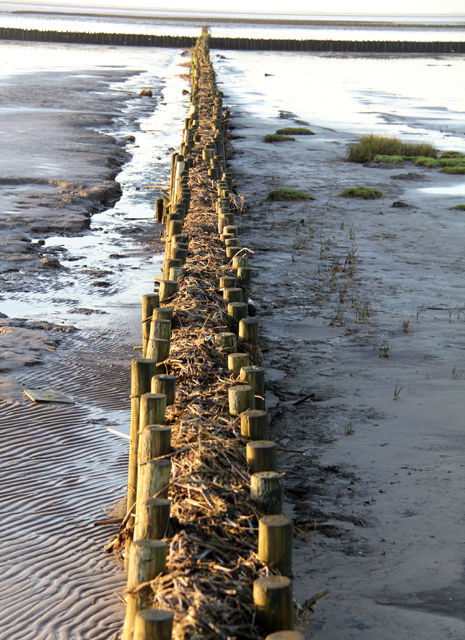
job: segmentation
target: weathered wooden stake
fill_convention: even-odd
[[[237,336],[233,333],[227,332],[223,332],[215,335],[215,346],[225,346],[230,348],[235,349],[237,342]]]
[[[270,515],[260,518],[259,523],[258,550],[258,556],[260,560],[272,568],[279,570],[280,573],[289,577],[293,577],[292,568],[293,526],[292,520],[283,515]]]
[[[158,307],[160,302],[159,295],[155,293],[142,296],[142,335],[143,357],[146,357],[146,353],[147,343],[149,337],[150,331],[150,322],[149,318],[151,318],[153,314],[153,310]]]
[[[283,479],[281,475],[275,472],[268,471],[264,472],[254,473],[251,477],[251,498],[264,513],[268,515],[278,515],[282,513],[283,487]]]
[[[247,463],[252,474],[271,471],[275,472],[277,468],[277,446],[274,442],[265,440],[261,440],[257,441],[252,441],[248,443],[246,449]]]
[[[239,267],[237,270],[237,278],[239,283],[242,288],[250,289],[251,285],[251,281],[253,270],[251,267]]]
[[[232,326],[238,326],[241,319],[246,318],[248,310],[248,306],[246,303],[238,302],[228,303],[227,310],[228,320]]]
[[[242,302],[242,289],[237,287],[233,287],[229,288],[223,288],[223,299],[227,304],[235,302]]]
[[[147,425],[164,425],[165,421],[166,405],[167,398],[166,395],[158,393],[145,393],[140,396],[140,408],[139,431],[142,431]]]
[[[244,366],[240,371],[240,380],[254,387],[256,396],[255,400],[256,408],[264,410],[265,384],[265,369],[257,366]]]
[[[243,342],[252,344],[254,346],[258,346],[258,317],[249,317],[240,320],[239,325],[239,330],[238,339],[239,343]]]
[[[169,280],[174,281],[176,281],[185,276],[187,270],[183,267],[171,267],[169,271]]]
[[[231,259],[236,256],[236,255],[240,250],[240,248],[239,247],[235,247],[229,246],[230,247],[226,247],[225,252],[226,250],[226,257],[229,259]]]
[[[139,439],[139,444],[138,461],[140,465],[152,459],[167,455],[171,452],[171,427],[164,425],[147,425],[140,434]]]
[[[126,613],[123,632],[122,636],[123,640],[133,640],[134,636],[135,619],[138,612],[145,606],[147,606],[150,596],[151,590],[150,588],[143,589],[131,594],[131,590],[135,588],[141,583],[152,580],[166,568],[167,544],[164,542],[152,540],[137,540],[131,545],[130,556],[128,564],[127,603]]]
[[[232,386],[228,391],[229,405],[229,413],[234,416],[239,415],[244,411],[255,408],[255,395],[253,387],[246,385]]]
[[[253,586],[253,594],[257,615],[256,621],[258,625],[264,629],[266,633],[277,631],[294,629],[294,615],[292,582],[287,576],[269,576],[255,580]]]
[[[249,410],[241,413],[241,435],[254,441],[267,441],[269,436],[268,433],[268,416],[264,410]]]
[[[139,471],[142,478],[140,485],[141,489],[137,498],[136,513],[139,509],[139,505],[145,505],[146,501],[151,498],[160,497],[167,500],[171,466],[171,461],[164,459],[151,460],[140,466]]]
[[[233,276],[222,276],[224,277],[220,277],[220,289],[223,289],[236,288],[237,277]]]
[[[248,267],[248,258],[245,256],[240,255],[242,256],[234,256],[232,260],[232,268],[237,271],[239,268],[244,267]]]
[[[225,238],[224,243],[226,248],[231,247],[241,248],[240,247],[240,243],[239,239],[234,237],[235,238]]]
[[[157,540],[167,537],[170,523],[170,500],[159,498],[152,498],[146,501],[145,505],[140,505],[138,501],[137,507],[141,510],[136,512],[134,534],[134,538],[138,540],[144,539]]]
[[[178,289],[178,282],[169,280],[162,280],[160,283],[160,291],[159,289],[160,302],[164,302],[164,301],[169,299],[177,293]]]
[[[167,399],[167,406],[174,404],[175,398],[175,392],[176,378],[177,377],[165,374],[161,374],[153,377],[151,383],[151,392],[156,393],[165,394]]]
[[[169,280],[169,273],[172,267],[182,267],[182,261],[179,259],[165,258],[164,262],[163,271],[163,279],[165,280]]]
[[[136,615],[133,640],[171,640],[174,615],[171,611],[159,609],[145,609]]]
[[[156,319],[167,319],[171,321],[172,323],[174,313],[174,309],[169,307],[161,307],[153,311],[153,318]]]
[[[250,355],[247,353],[232,353],[228,355],[228,370],[232,372],[233,375],[239,376],[242,367],[248,367],[250,363]]]
[[[223,233],[228,234],[232,234],[236,239],[238,236],[238,227],[234,225],[229,225],[223,229]]]
[[[137,480],[137,461],[139,437],[140,411],[140,397],[150,391],[152,378],[156,373],[156,360],[152,359],[134,359],[131,364],[131,409],[130,442],[128,479],[127,508],[131,509],[136,500]]]
[[[181,234],[183,229],[183,221],[181,220],[171,220],[169,225],[168,232],[168,237],[171,237],[178,234]]]

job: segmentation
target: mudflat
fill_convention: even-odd
[[[460,500],[463,481],[463,403],[465,331],[463,275],[464,212],[450,208],[460,203],[461,176],[448,176],[406,161],[403,165],[343,163],[347,143],[355,141],[354,135],[308,124],[316,135],[276,144],[266,144],[263,137],[279,128],[304,124],[290,113],[278,118],[254,118],[232,99],[234,159],[230,162],[238,191],[247,195],[241,222],[242,245],[251,250],[249,263],[254,269],[252,297],[259,308],[261,342],[267,374],[267,399],[271,414],[271,436],[281,449],[278,469],[285,472],[286,513],[294,519],[297,529],[294,553],[295,595],[301,603],[327,588],[330,592],[316,603],[305,637],[332,640],[338,638],[460,638],[465,634],[463,561],[464,557],[463,516]],[[315,199],[303,202],[268,202],[267,193],[279,187],[302,189]],[[380,190],[384,195],[376,201],[341,197],[343,190],[360,185]]]

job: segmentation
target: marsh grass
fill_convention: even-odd
[[[399,155],[379,155],[379,154],[374,157],[374,162],[377,163],[403,164],[404,160],[404,157]]]
[[[451,206],[450,210],[461,210],[465,211],[465,204],[459,204],[452,207]]]
[[[446,158],[442,157],[438,159],[439,164],[443,167],[450,166],[464,165],[465,163],[465,156],[461,157],[457,157],[453,158],[446,157]]]
[[[397,156],[410,158],[419,156],[436,158],[438,153],[436,149],[430,143],[406,143],[395,137],[372,134],[366,134],[360,138],[358,142],[349,144],[345,160],[351,162],[364,163],[373,161],[376,156]]]
[[[383,197],[383,193],[378,190],[366,187],[357,187],[345,189],[338,197],[358,198],[365,199],[377,199]]]
[[[463,159],[465,162],[465,154],[460,152],[454,151],[446,151],[441,154],[441,159],[449,158],[456,159]]]
[[[464,164],[460,164],[455,166],[447,166],[440,169],[440,172],[443,173],[457,175],[465,175],[465,162]]]
[[[436,159],[431,157],[421,156],[417,156],[419,157],[412,158],[413,161],[416,166],[423,166],[429,168],[437,168],[441,166],[440,162]]]
[[[276,134],[283,135],[291,135],[289,136],[298,135],[315,135],[314,132],[307,128],[299,127],[289,127],[281,129],[280,129],[276,131]]]
[[[271,191],[266,198],[267,201],[285,201],[314,200],[315,198],[305,192],[299,190],[287,188],[278,188],[278,189]]]
[[[295,138],[290,136],[285,135],[281,135],[276,133],[277,134],[269,134],[264,137],[264,142],[269,143],[283,142],[290,141],[295,141]]]

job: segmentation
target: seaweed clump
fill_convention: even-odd
[[[315,198],[303,191],[287,188],[278,188],[278,189],[271,191],[268,195],[266,199],[268,201],[285,201],[314,200]]]

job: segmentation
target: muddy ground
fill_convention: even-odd
[[[416,166],[362,165],[341,162],[352,135],[316,127],[314,136],[298,136],[295,142],[265,144],[263,136],[285,126],[295,126],[299,115],[273,119],[256,119],[232,104],[234,160],[230,163],[238,191],[247,197],[241,224],[241,241],[254,253],[248,262],[255,268],[253,294],[261,324],[261,347],[265,355],[272,438],[280,445],[279,469],[285,472],[286,511],[301,530],[295,541],[295,594],[300,603],[327,588],[330,593],[318,601],[305,637],[336,639],[463,638],[465,633],[463,560],[465,540],[463,533],[463,408],[465,328],[463,277],[464,212],[449,209],[464,200],[452,195],[424,193],[421,188],[446,188],[464,183],[463,178]],[[267,193],[278,187],[302,188],[316,199],[305,202],[266,202]],[[365,185],[383,191],[383,198],[376,201],[337,197],[345,188]]]

